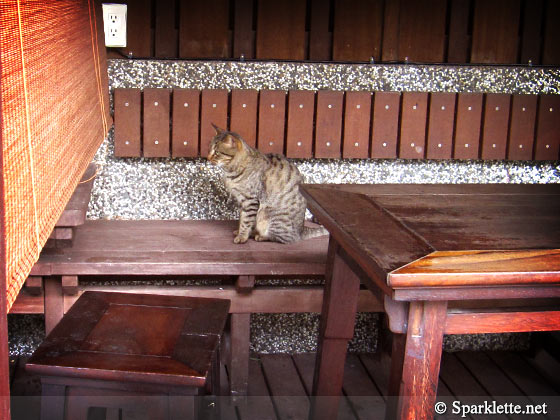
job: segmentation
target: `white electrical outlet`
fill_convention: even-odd
[[[106,4],[102,4],[105,38],[106,47],[126,47],[126,24],[127,4]]]

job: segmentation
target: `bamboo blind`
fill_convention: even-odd
[[[94,6],[93,0],[26,1],[20,0],[0,0],[0,55],[1,77],[0,83],[2,119],[1,138],[4,188],[0,203],[3,213],[2,248],[5,252],[2,273],[6,279],[8,311],[84,171],[108,131],[109,108],[106,62],[100,17],[100,5]]]

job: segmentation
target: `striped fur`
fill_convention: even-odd
[[[265,155],[248,145],[238,134],[215,127],[216,135],[211,141],[208,160],[223,169],[225,187],[234,198],[240,207],[239,229],[234,232],[234,243],[245,243],[251,236],[257,241],[274,241],[282,243],[290,243],[295,241],[325,234],[326,230],[304,228],[306,201],[299,191],[299,185],[304,181],[298,169],[282,155],[276,154]]]

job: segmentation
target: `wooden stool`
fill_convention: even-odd
[[[218,394],[219,384],[219,364],[218,349],[230,306],[229,300],[140,294],[93,292],[85,292],[77,301],[31,357],[27,365],[28,371],[41,377],[42,389],[41,419],[86,419],[91,407],[104,407],[108,415],[123,410],[137,411],[149,419],[179,419],[196,418],[197,412],[194,396],[203,394],[206,387]]]

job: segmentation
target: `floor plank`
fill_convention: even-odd
[[[523,394],[518,386],[510,380],[498,366],[492,362],[492,359],[482,352],[466,352],[458,352],[457,356],[460,360],[470,371],[473,375],[499,404],[519,404],[524,406],[532,402]],[[524,415],[518,414],[515,418],[526,419],[544,419],[544,416],[534,415]]]
[[[248,399],[239,399],[236,403],[239,415],[241,420],[274,420],[277,418],[266,382],[264,377],[260,360],[252,358],[249,363]]]
[[[346,360],[343,384],[343,390],[359,419],[364,420],[385,418],[385,403],[383,398],[376,388],[374,383],[370,378],[365,368],[357,355],[349,354]]]
[[[309,401],[302,383],[293,361],[290,355],[282,354],[268,355],[262,355],[261,358],[264,374],[271,393],[273,403],[280,420],[289,419],[305,419],[309,411]]]
[[[456,419],[462,416],[451,413],[452,403],[457,400],[464,404],[480,404],[495,399],[498,403],[533,404],[547,403],[548,419],[560,418],[557,403],[560,393],[560,375],[556,375],[558,362],[548,353],[539,351],[534,358],[515,352],[464,352],[443,354],[437,400],[446,403],[448,408],[447,414],[435,417],[439,420]],[[307,419],[309,400],[313,378],[315,354],[307,353],[290,356],[286,354],[261,355],[251,359],[249,377],[248,397],[219,400],[221,420],[262,420]],[[355,355],[349,354],[347,358],[339,419],[346,420],[383,418],[387,389],[390,359],[388,355],[372,354]],[[39,418],[40,396],[40,383],[24,371],[25,360],[12,357],[10,363],[12,374],[12,420],[33,420]],[[466,415],[466,419],[509,419],[504,415]],[[227,369],[222,369],[222,378],[227,378]],[[530,417],[534,419],[545,417],[535,415]],[[205,410],[209,413],[216,410]]]
[[[315,353],[302,353],[293,355],[294,362],[304,385],[307,395],[311,395],[312,391],[312,387],[315,364]],[[357,418],[346,396],[341,397],[338,418],[342,420],[353,420]]]
[[[557,392],[560,392],[560,362],[547,352],[539,348],[535,353],[534,357],[524,356],[523,357],[530,365],[534,367]]]

